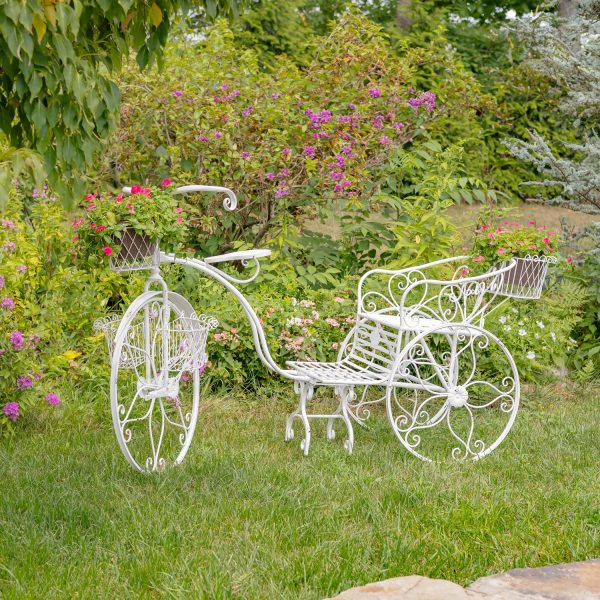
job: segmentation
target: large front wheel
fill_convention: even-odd
[[[421,333],[408,342],[399,355],[388,383],[386,398],[387,414],[394,433],[400,441],[412,454],[426,461],[448,457],[461,460],[479,459],[493,451],[504,439],[513,425],[518,410],[520,395],[519,377],[513,358],[502,342],[490,332],[476,326],[460,324],[444,324]]]
[[[156,471],[181,462],[189,449],[198,417],[199,379],[206,360],[205,347],[208,330],[217,325],[215,320],[196,316],[190,304],[181,296],[172,292],[152,291],[139,296],[125,313],[115,333],[111,370],[111,411],[115,433],[120,447],[129,464],[139,471]]]

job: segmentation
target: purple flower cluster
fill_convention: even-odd
[[[243,117],[247,117],[248,116],[254,111],[254,107],[252,105],[248,105],[241,113]]]
[[[384,121],[384,117],[380,115],[378,115],[372,120],[372,124],[376,129],[380,129],[383,127]]]
[[[225,94],[221,96],[215,95],[213,96],[213,100],[215,103],[224,102],[230,102],[240,95],[240,90],[234,89],[231,93]],[[223,84],[220,89],[224,89],[223,86],[227,84]]]
[[[9,340],[12,345],[14,349],[20,351],[23,347],[25,339],[22,333],[18,330],[13,330],[9,336]]]
[[[422,92],[418,97],[408,98],[407,104],[415,109],[421,106],[425,107],[428,112],[433,111],[436,105],[436,97],[434,93],[430,91]]]
[[[308,145],[303,147],[303,152],[308,158],[313,159],[315,158],[315,147],[311,145]]]
[[[60,399],[59,397],[56,393],[52,392],[45,396],[45,400],[46,400],[48,404],[55,405],[55,406],[60,404]]]
[[[16,248],[16,243],[11,241],[8,241],[3,244],[3,250],[9,253],[15,252]]]
[[[0,300],[0,306],[9,310],[14,310],[15,306],[15,303],[12,297],[5,297]]]
[[[8,229],[15,229],[16,226],[15,225],[11,220],[7,219],[2,219],[1,222],[3,228]]]
[[[368,91],[371,97],[376,98],[382,97],[381,96],[381,92],[378,87],[372,87],[374,88],[370,88]]]
[[[327,110],[323,110],[319,112],[314,112],[307,108],[304,112],[309,118],[311,122],[310,127],[314,129],[320,129],[322,124],[328,123],[332,119],[332,115],[331,111]]]
[[[346,188],[351,186],[351,182],[346,179],[345,179],[335,185],[334,187],[334,191],[336,192],[340,192],[344,190]]]
[[[5,279],[4,276],[0,275],[0,289],[4,287],[5,283]]]
[[[3,406],[3,412],[8,418],[14,422],[16,421],[19,415],[19,404],[16,402],[9,402]]]
[[[31,377],[24,375],[20,375],[17,379],[16,385],[19,390],[24,390],[29,389],[33,387],[33,381]]]
[[[174,90],[173,92],[172,90],[172,95],[177,98],[181,97],[183,94],[184,93],[180,90]]]
[[[27,266],[25,265],[20,265],[16,267],[16,271],[20,273],[25,273],[27,270]]]

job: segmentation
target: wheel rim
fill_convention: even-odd
[[[461,460],[478,460],[493,451],[504,439],[512,427],[518,410],[520,394],[518,373],[512,356],[497,337],[481,328],[469,325],[448,325],[435,328],[414,338],[404,349],[398,360],[386,393],[386,406],[389,420],[396,436],[409,451],[422,460],[429,461],[450,458]],[[400,388],[401,383],[414,384],[415,389]]]
[[[197,422],[200,372],[206,360],[204,345],[197,349],[198,339],[188,325],[195,314],[189,303],[179,295],[169,292],[166,301],[162,292],[147,292],[136,300],[124,316],[118,330],[112,357],[111,380],[111,411],[115,433],[120,447],[129,464],[139,471],[158,471],[182,461],[188,451]],[[163,335],[163,326],[166,322],[168,331]]]

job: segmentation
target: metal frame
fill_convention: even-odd
[[[452,458],[478,459],[495,449],[508,434],[518,411],[520,388],[515,362],[501,340],[485,329],[485,317],[509,298],[538,298],[541,291],[551,257],[526,257],[517,277],[514,272],[521,259],[513,259],[477,276],[470,276],[466,256],[443,259],[424,265],[395,270],[374,269],[364,274],[359,281],[356,324],[342,344],[336,362],[290,361],[283,368],[272,358],[259,317],[237,286],[254,281],[260,272],[260,259],[270,255],[270,250],[257,249],[204,258],[187,258],[155,251],[144,293],[133,302],[116,328],[113,319],[102,319],[97,326],[105,331],[111,355],[111,403],[114,427],[121,449],[132,466],[140,471],[163,469],[169,461],[160,455],[165,421],[164,399],[177,390],[183,373],[193,363],[194,377],[192,407],[179,424],[180,448],[172,462],[181,463],[190,444],[197,418],[198,406],[197,366],[205,355],[206,334],[217,322],[205,316],[199,318],[185,299],[169,291],[160,273],[160,264],[177,264],[197,270],[225,287],[238,301],[250,323],[254,345],[260,359],[267,369],[293,381],[299,404],[286,420],[285,441],[294,439],[293,421],[299,420],[305,429],[301,448],[307,456],[311,443],[311,419],[325,419],[327,439],[335,439],[335,423],[341,419],[346,429],[345,449],[351,454],[354,446],[353,421],[365,426],[372,404],[385,403],[389,421],[397,438],[414,456],[431,461],[440,440],[433,438],[431,453],[424,442],[429,433],[445,425],[450,437]],[[119,372],[131,367],[132,357],[123,353],[135,319],[143,312],[143,339],[150,338],[149,312],[153,307],[162,310],[160,353],[148,348],[142,354],[146,370],[137,389],[151,388],[149,415],[159,400],[162,423],[157,444],[149,426],[152,454],[142,465],[129,451],[128,413],[119,395]],[[338,407],[329,414],[311,414],[308,409],[316,387],[332,387]],[[193,349],[185,348],[189,360],[178,361],[172,340],[180,334],[172,329],[173,317],[194,324],[194,332],[183,335]],[[494,408],[500,416],[500,433],[487,442],[480,433],[474,415],[490,416]],[[226,193],[224,208],[234,211],[238,202],[231,189],[215,186],[194,185],[177,188],[176,193],[205,192]],[[251,275],[243,279],[232,276],[214,265],[234,261],[255,267]],[[486,378],[481,365],[494,356],[496,375]],[[429,274],[453,265],[454,273],[449,279],[437,279]],[[375,399],[369,398],[368,391],[382,389]],[[168,365],[172,363],[182,367],[173,375]],[[456,420],[460,417],[466,430],[459,432]],[[151,365],[158,357],[161,368]],[[362,387],[360,398],[355,390]]]

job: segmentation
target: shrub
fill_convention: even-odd
[[[297,231],[304,219],[313,217],[330,202],[342,211],[366,208],[385,175],[376,168],[387,161],[393,148],[409,143],[426,122],[436,118],[434,93],[411,88],[408,82],[415,65],[410,53],[400,60],[390,49],[378,26],[358,16],[345,16],[321,46],[316,57],[303,72],[283,58],[271,74],[262,72],[252,51],[241,52],[234,46],[232,34],[223,22],[208,31],[206,41],[196,44],[185,38],[172,44],[163,73],[146,77],[131,68],[122,82],[124,92],[120,132],[107,149],[105,175],[134,181],[171,176],[175,180],[222,184],[235,189],[241,204],[235,214],[223,216],[217,198],[207,201],[189,198],[199,244],[207,254],[226,249],[238,240],[257,245],[269,237],[280,247]]]
[[[45,403],[53,405],[59,402],[62,377],[68,377],[79,385],[97,375],[97,353],[100,338],[92,335],[91,324],[105,309],[109,302],[121,303],[121,293],[126,299],[129,291],[136,293],[137,281],[133,280],[129,288],[114,274],[104,269],[83,269],[72,243],[72,232],[63,209],[46,190],[39,192],[34,190],[34,198],[27,198],[27,212],[14,191],[0,224],[0,408],[0,432],[12,429],[28,411],[40,411]]]

